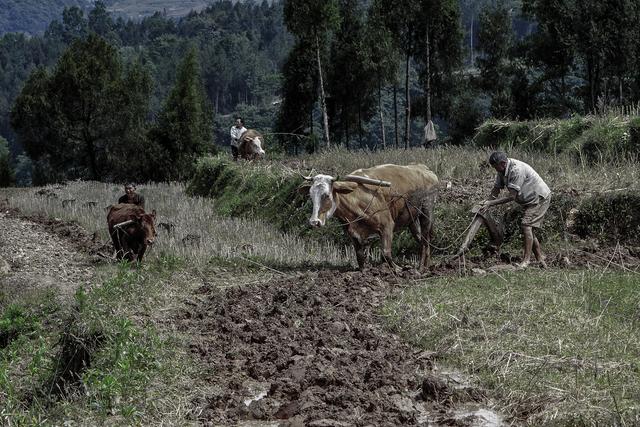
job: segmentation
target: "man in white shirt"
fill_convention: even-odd
[[[505,153],[497,151],[490,155],[489,162],[497,172],[495,184],[491,194],[491,199],[480,203],[479,210],[483,211],[490,207],[514,201],[524,206],[524,213],[522,221],[522,229],[524,237],[524,247],[523,260],[519,267],[524,268],[529,266],[532,251],[542,267],[546,267],[543,254],[538,240],[533,233],[533,228],[541,228],[542,220],[550,205],[551,192],[548,186],[531,166],[524,162],[514,159],[508,158]],[[506,187],[509,194],[502,198],[498,198],[500,190]]]
[[[240,138],[244,132],[248,131],[244,126],[242,118],[237,117],[234,125],[230,128],[231,144],[231,151],[234,161],[238,159],[238,148],[240,144]]]

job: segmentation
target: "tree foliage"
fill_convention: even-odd
[[[212,114],[205,97],[196,50],[191,48],[178,68],[176,82],[169,95],[163,109],[160,114],[157,125],[152,132],[152,140],[158,143],[160,151],[156,156],[154,162],[158,164],[158,178],[165,180],[185,179],[189,176],[196,158],[213,149],[213,143],[211,135]]]
[[[139,68],[126,75],[115,49],[99,36],[91,35],[85,40],[76,40],[62,56],[51,74],[41,68],[32,74],[15,103],[11,116],[12,125],[27,153],[36,162],[40,177],[46,181],[77,178],[98,180],[113,179],[120,169],[119,165],[131,160],[113,155],[123,151],[117,148],[119,144],[130,139],[133,133],[139,132],[147,112],[149,84],[148,78]]]
[[[0,135],[0,187],[7,187],[11,185],[15,182],[15,173],[13,168],[10,163],[10,155],[8,141]]]

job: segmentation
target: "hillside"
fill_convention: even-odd
[[[63,10],[66,7],[78,6],[87,9],[94,3],[92,0],[3,0],[0,10],[0,35],[10,32],[20,32],[34,34],[43,32],[51,21],[55,19],[60,19]]]
[[[96,0],[3,0],[0,10],[0,35],[11,32],[19,32],[31,34],[38,34],[43,32],[51,21],[55,19],[61,20],[61,16],[65,7],[79,6],[86,11],[90,10]],[[170,17],[178,17],[186,15],[192,10],[201,11],[214,0],[104,0],[108,10],[116,16],[126,19],[138,19],[149,16],[158,11],[165,13]]]
[[[148,0],[144,1],[136,0],[113,0],[106,3],[110,5],[106,8],[113,14],[118,17],[122,17],[126,19],[137,19],[152,15],[159,11],[165,13],[169,17],[180,17],[186,15],[192,11],[200,11],[207,7],[213,0],[184,0],[180,1],[172,0]]]

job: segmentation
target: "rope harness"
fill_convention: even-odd
[[[433,244],[420,233],[420,239],[423,244],[426,243],[432,248],[443,252],[447,251],[455,245],[463,238],[471,227],[478,213],[476,212],[468,226],[455,238],[451,244],[445,247],[439,247]],[[368,203],[364,210],[353,220],[349,220],[331,227],[341,227],[348,226],[352,224],[366,219],[366,215],[374,200],[378,195],[381,187],[377,186]],[[393,191],[391,195],[393,199],[388,202],[386,209],[389,209],[389,206],[394,203],[399,199],[403,199],[408,206],[413,208],[421,215],[425,217],[428,216],[421,208],[412,203],[407,194],[400,194],[390,187],[390,192]],[[410,209],[408,214],[411,216],[411,220],[415,223],[415,219]],[[378,210],[369,214],[373,215],[384,210],[385,208],[381,208]],[[369,185],[376,185],[374,184],[366,184]]]

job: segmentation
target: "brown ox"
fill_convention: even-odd
[[[241,158],[248,160],[252,160],[258,157],[261,157],[265,155],[264,146],[264,138],[257,130],[249,129],[242,134],[239,141],[238,151]]]
[[[329,175],[319,175],[304,178],[312,183],[300,188],[308,189],[314,207],[309,222],[313,227],[325,226],[326,220],[334,216],[341,221],[355,248],[359,268],[363,270],[365,262],[365,250],[370,244],[373,237],[380,236],[383,255],[391,267],[396,267],[392,260],[392,241],[394,232],[404,226],[408,226],[421,247],[420,271],[429,266],[430,258],[430,241],[433,219],[433,208],[437,194],[438,177],[424,165],[416,164],[405,166],[387,164],[365,169],[359,169],[339,181]]]
[[[151,214],[146,213],[142,207],[131,204],[115,204],[110,207],[107,218],[108,227],[118,259],[126,259],[131,262],[136,261],[141,261],[148,246],[153,244],[156,236],[155,222],[156,214],[154,209]]]

